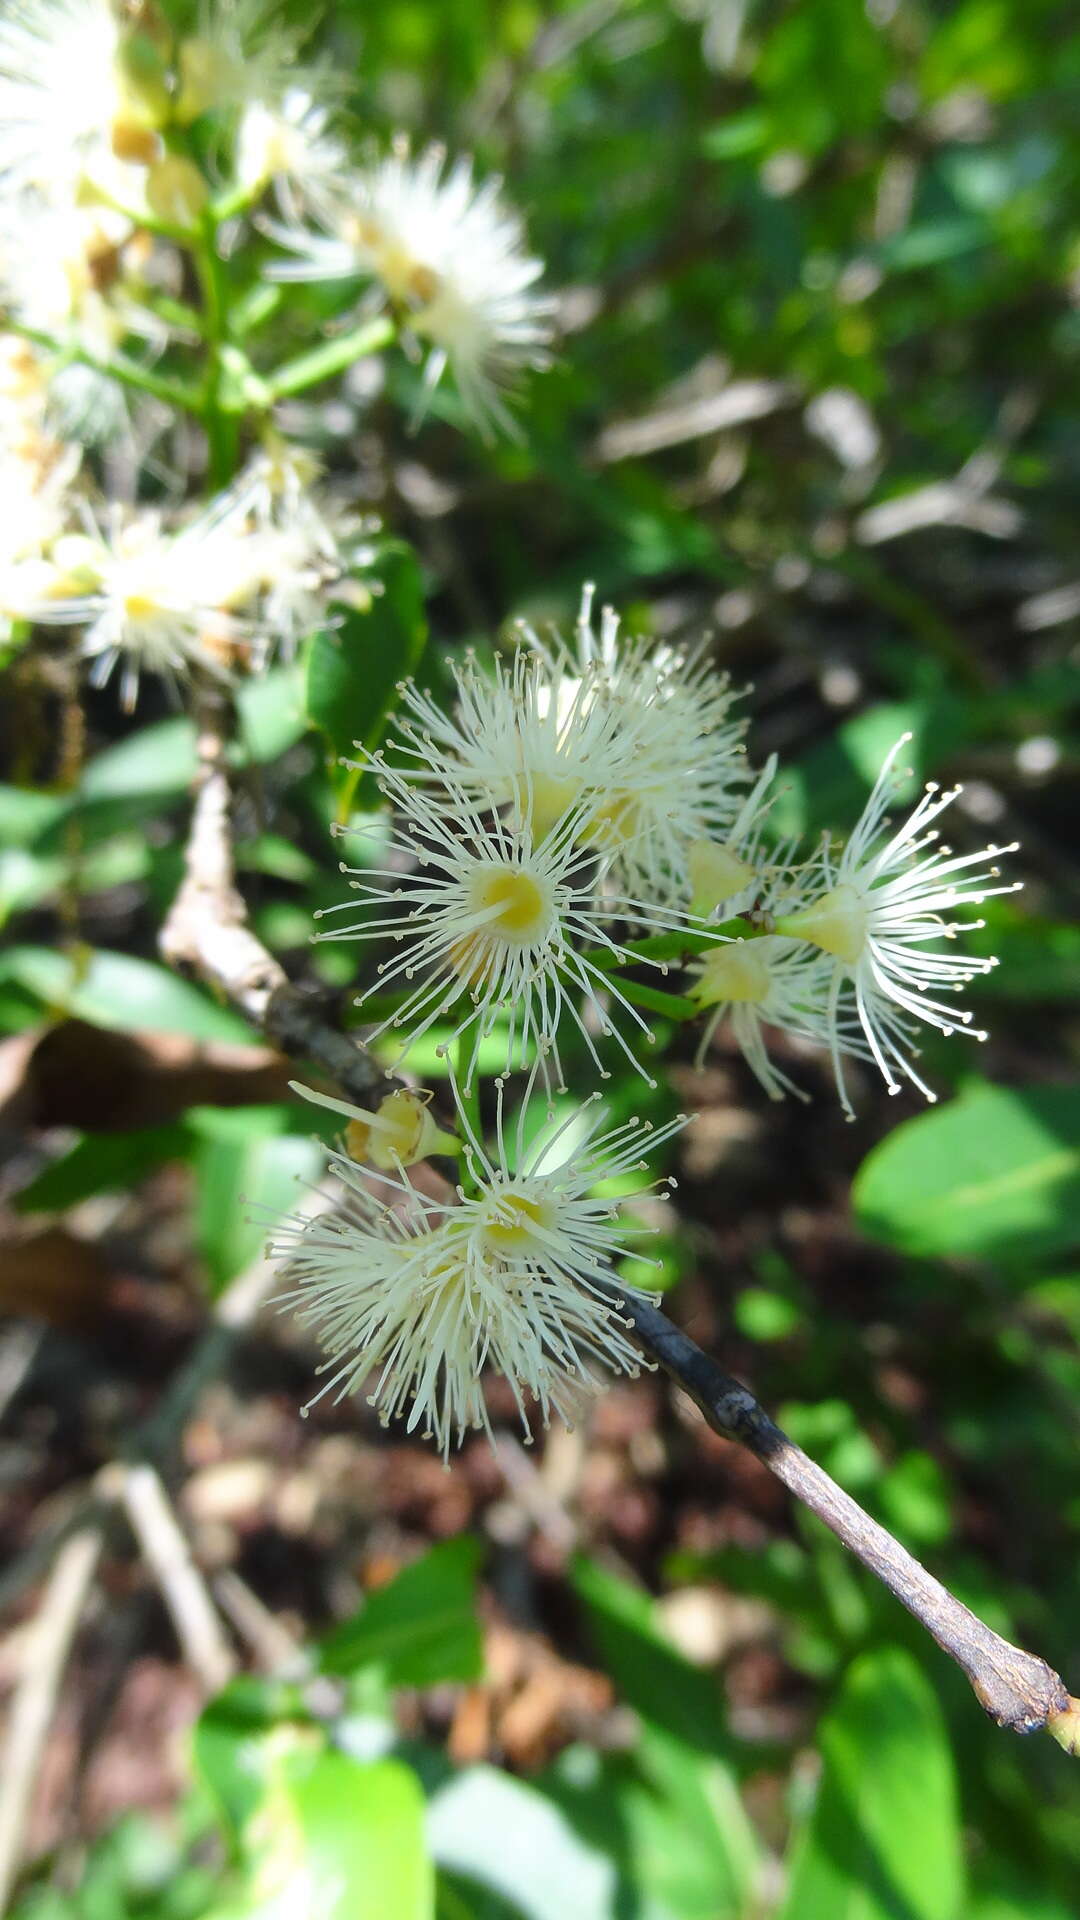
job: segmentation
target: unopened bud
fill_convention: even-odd
[[[181,155],[166,155],[150,167],[146,184],[146,199],[151,212],[158,218],[181,228],[190,228],[196,225],[209,200],[209,189],[203,176],[191,160]]]
[[[350,1158],[358,1162],[366,1161],[384,1172],[399,1166],[409,1166],[434,1154],[456,1155],[461,1149],[457,1137],[440,1129],[429,1111],[430,1094],[419,1094],[407,1089],[398,1089],[384,1098],[373,1113],[292,1082],[290,1088],[306,1099],[343,1116],[348,1123],[344,1132],[345,1149]]]

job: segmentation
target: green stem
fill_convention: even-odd
[[[217,228],[208,213],[195,236],[189,240],[202,294],[208,355],[202,409],[209,450],[210,481],[216,490],[225,487],[234,476],[238,458],[239,424],[234,414],[224,408],[222,391],[226,373],[225,350],[229,343],[229,320],[227,294],[221,262],[217,250]]]
[[[76,342],[61,341],[44,331],[24,324],[5,314],[3,318],[3,327],[65,361],[78,363],[123,385],[156,398],[176,409],[199,416],[203,410],[203,396],[196,386],[147,369],[118,351],[104,361]]]
[[[380,316],[365,325],[324,343],[286,363],[267,378],[266,385],[273,400],[295,394],[343,371],[357,360],[380,350],[392,342],[395,336],[394,324],[387,316]]]

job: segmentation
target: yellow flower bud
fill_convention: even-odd
[[[849,883],[841,883],[803,910],[776,919],[775,926],[778,933],[806,940],[851,966],[858,962],[866,948],[868,917],[866,904],[857,889]]]
[[[386,1096],[373,1113],[294,1083],[290,1083],[291,1089],[306,1099],[343,1116],[348,1123],[344,1131],[345,1151],[356,1162],[366,1161],[380,1170],[391,1171],[398,1166],[410,1166],[436,1153],[455,1155],[461,1150],[457,1136],[440,1130],[430,1112],[430,1094],[419,1094],[407,1089],[398,1089]]]

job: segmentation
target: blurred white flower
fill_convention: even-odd
[[[272,182],[283,218],[296,222],[309,212],[317,217],[327,213],[332,197],[348,174],[348,149],[334,130],[331,108],[303,86],[289,85],[277,100],[251,99],[243,106],[235,138],[233,169],[237,185],[253,196]]]
[[[253,562],[262,593],[256,663],[261,666],[275,649],[289,659],[300,642],[325,621],[327,602],[343,575],[370,566],[376,553],[370,539],[380,523],[357,513],[351,504],[320,484],[321,462],[307,450],[271,432],[230,489],[231,516],[250,531]]]
[[[53,571],[48,555],[53,544],[62,534],[69,516],[69,487],[79,462],[79,450],[62,448],[37,434],[7,441],[0,451],[0,629],[15,620],[26,619],[52,579]],[[0,419],[2,423],[3,391],[0,380]]]
[[[604,1383],[596,1368],[635,1375],[643,1363],[630,1337],[635,1291],[622,1287],[613,1299],[611,1263],[628,1253],[645,1229],[620,1223],[616,1203],[593,1196],[598,1184],[648,1169],[642,1148],[659,1145],[683,1125],[682,1117],[655,1131],[635,1121],[601,1135],[596,1111],[576,1109],[557,1131],[526,1147],[526,1110],[519,1111],[513,1169],[508,1162],[500,1097],[497,1151],[489,1157],[461,1114],[475,1191],[446,1206],[424,1199],[401,1177],[364,1176],[347,1156],[334,1154],[331,1161],[347,1192],[343,1210],[311,1220],[286,1218],[269,1247],[294,1289],[285,1296],[327,1349],[325,1392],[339,1400],[373,1376],[369,1400],[384,1424],[408,1413],[407,1430],[433,1437],[445,1459],[471,1428],[492,1434],[480,1378],[488,1365],[507,1377],[528,1439],[530,1402],[538,1406],[545,1427],[553,1412],[570,1422]],[[388,1197],[377,1198],[369,1183],[375,1178]]]
[[[295,261],[274,266],[275,278],[296,279],[372,276],[409,330],[427,349],[423,384],[429,394],[449,367],[473,424],[486,436],[496,427],[512,434],[516,428],[503,400],[524,368],[546,366],[555,303],[535,289],[543,263],[527,254],[521,219],[500,202],[498,180],[475,185],[471,160],[461,158],[448,167],[443,150],[432,146],[417,160],[399,143],[390,155],[345,182],[321,217],[325,233],[306,233],[292,226],[279,229],[276,237],[299,256]]]
[[[401,947],[399,956],[379,963],[377,981],[357,1002],[404,984],[405,998],[375,1029],[370,1040],[390,1029],[403,1032],[400,1060],[435,1021],[450,1020],[452,1031],[443,1051],[470,1032],[473,1040],[465,1080],[472,1076],[481,1042],[502,1019],[507,1025],[504,1071],[529,1064],[535,1049],[546,1086],[563,1081],[557,1034],[564,1014],[577,1029],[603,1078],[593,1034],[613,1038],[639,1073],[649,1078],[608,1010],[612,1000],[651,1041],[647,1024],[599,963],[629,957],[599,923],[593,899],[594,863],[582,861],[578,815],[571,810],[538,844],[477,804],[449,773],[440,788],[427,792],[388,767],[380,754],[356,763],[371,768],[399,814],[402,830],[389,836],[387,869],[342,868],[359,876],[350,883],[369,905],[390,911],[317,933],[317,939],[389,939]],[[674,921],[660,910],[647,926],[666,932]],[[356,911],[352,901],[317,916]]]
[[[125,36],[120,10],[105,0],[9,0],[0,23],[0,194],[23,194],[30,190],[70,204],[88,182],[102,185],[126,200],[125,186],[140,179],[135,164],[152,159],[160,146],[155,128],[167,108],[163,77],[147,71],[141,82],[136,67],[123,57],[132,35]],[[147,39],[144,50],[153,69],[153,47]]]
[[[112,513],[105,528],[65,538],[53,550],[54,577],[48,594],[34,606],[32,617],[39,623],[84,626],[81,650],[92,663],[91,683],[102,685],[119,663],[121,670],[121,702],[128,712],[135,705],[141,672],[155,672],[174,685],[189,676],[196,665],[221,676],[228,668],[236,645],[245,641],[251,628],[235,611],[250,601],[258,585],[250,539],[212,505],[176,532],[166,529],[157,510],[145,509]]]
[[[169,332],[141,298],[141,285],[134,276],[148,255],[148,237],[136,232],[127,216],[105,207],[64,202],[45,202],[31,195],[10,203],[0,202],[0,296],[14,319],[104,363],[134,336],[156,352],[165,345]],[[63,357],[50,369],[49,394],[51,412],[65,433],[89,442],[111,438],[127,420],[128,398],[123,387],[105,373]]]
[[[956,922],[942,917],[958,906],[980,905],[988,896],[1016,891],[1020,883],[998,885],[997,856],[1017,850],[1014,845],[958,856],[942,845],[934,822],[961,789],[943,792],[932,782],[902,826],[890,834],[886,817],[896,789],[895,758],[912,736],[905,734],[888,755],[858,825],[837,858],[825,840],[803,880],[810,901],[774,918],[776,931],[811,943],[834,960],[828,1003],[831,1051],[841,1101],[851,1116],[841,1061],[846,993],[850,995],[871,1054],[892,1093],[900,1091],[900,1075],[910,1079],[931,1102],[936,1097],[913,1066],[915,1024],[931,1024],[947,1035],[959,1030],[981,1040],[987,1036],[971,1026],[972,1015],[934,996],[957,991],[998,964],[994,959],[926,950],[928,943],[951,939],[982,921]]]

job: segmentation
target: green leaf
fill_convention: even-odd
[[[204,1124],[209,1110],[202,1110],[203,1125],[195,1115],[193,1122],[202,1135],[193,1158],[197,1185],[195,1240],[209,1273],[214,1297],[257,1256],[267,1237],[267,1213],[280,1214],[291,1209],[298,1182],[317,1182],[324,1165],[324,1155],[315,1141],[282,1128],[296,1119],[287,1108],[241,1108],[220,1117],[228,1123],[220,1127]]]
[[[466,1536],[437,1545],[367,1598],[361,1611],[323,1641],[321,1665],[330,1674],[350,1674],[369,1665],[379,1665],[390,1685],[427,1686],[449,1680],[475,1680],[482,1672],[482,1646],[476,1614],[476,1575],[480,1554],[479,1544]]]
[[[96,755],[83,772],[77,796],[82,801],[129,799],[146,795],[166,797],[186,790],[194,778],[197,766],[194,724],[186,718],[174,718],[141,729]]]
[[[954,1770],[940,1708],[923,1671],[905,1650],[885,1647],[859,1656],[847,1673],[836,1702],[822,1720],[819,1736],[824,1775],[810,1819],[796,1840],[788,1889],[779,1920],[954,1920],[963,1898],[963,1873]]]
[[[434,1920],[434,1877],[424,1837],[425,1799],[413,1770],[393,1758],[364,1764],[334,1750],[311,1751],[301,1747],[285,1755],[273,1771],[267,1789],[245,1825],[244,1848],[250,1862],[246,1885],[238,1897],[215,1907],[206,1920]]]
[[[472,1766],[455,1775],[433,1795],[429,1808],[428,1831],[432,1852],[440,1868],[453,1874],[453,1900],[446,1903],[447,1918],[475,1914],[517,1920],[617,1920],[617,1915],[640,1911],[619,1902],[615,1866],[608,1846],[598,1846],[579,1834],[572,1816],[527,1783],[487,1766]],[[467,1893],[455,1884],[459,1874],[465,1882]]]
[[[921,1257],[953,1255],[984,1258],[1056,1254],[1077,1242],[1080,1211],[1080,1089],[1063,1085],[1005,1089],[977,1083],[948,1105],[904,1123],[868,1155],[856,1177],[852,1198],[863,1231]]]
[[[75,956],[48,948],[22,946],[11,948],[0,960],[0,979],[14,981],[56,1012],[73,1015],[99,1025],[123,1031],[161,1030],[187,1034],[196,1039],[252,1040],[251,1032],[240,1018],[158,964],[109,950],[92,950]]]
[[[308,655],[305,696],[307,713],[338,755],[347,756],[357,743],[373,751],[379,743],[398,681],[415,671],[427,638],[420,570],[412,550],[402,543],[388,543],[381,550],[376,569],[383,591],[373,593],[365,610],[339,604],[330,609],[337,624],[321,629],[315,636]]]
[[[263,1796],[274,1758],[288,1738],[310,1738],[298,1689],[291,1684],[247,1674],[237,1676],[206,1706],[195,1725],[192,1737],[192,1757],[198,1775],[210,1791],[217,1810],[237,1836]]]
[[[164,1161],[188,1157],[192,1138],[184,1126],[164,1125],[114,1134],[88,1134],[14,1196],[13,1204],[19,1213],[62,1211],[98,1193],[130,1189]]]

